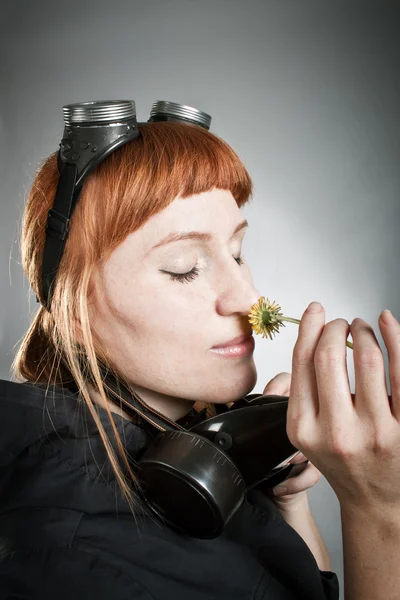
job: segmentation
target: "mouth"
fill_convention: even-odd
[[[219,345],[215,346],[210,349],[214,354],[217,354],[223,357],[232,358],[240,358],[249,356],[253,354],[255,346],[255,342],[254,337],[250,334],[244,334],[229,341]]]
[[[243,334],[228,341],[218,345],[212,347],[212,349],[217,349],[228,348],[233,346],[237,346],[242,344],[254,336],[253,335],[252,333],[246,333],[248,334]]]

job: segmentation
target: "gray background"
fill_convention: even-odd
[[[255,181],[255,200],[243,210],[251,224],[245,250],[259,292],[280,303],[286,316],[300,318],[308,303],[318,299],[326,309],[326,319],[362,317],[373,326],[387,361],[387,355],[377,323],[379,312],[388,307],[400,318],[398,265],[400,212],[399,191],[399,11],[395,2],[305,1],[152,0],[100,2],[95,0],[62,2],[12,0],[1,3],[0,33],[1,79],[0,114],[1,171],[0,278],[2,282],[0,310],[0,377],[8,378],[15,345],[26,329],[36,305],[20,268],[18,235],[22,208],[38,162],[57,148],[63,131],[62,104],[81,101],[122,98],[135,99],[139,120],[146,120],[153,100],[170,100],[195,106],[213,115],[212,130],[228,141],[240,154]],[[309,493],[312,509],[343,587],[340,515],[337,499],[324,478]],[[297,337],[298,326],[290,324],[272,341],[257,338],[256,361],[259,373],[257,392],[279,371],[291,371],[292,350]],[[353,361],[349,350],[348,371],[354,392]]]

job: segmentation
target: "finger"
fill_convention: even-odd
[[[385,421],[392,416],[388,399],[388,394],[385,377],[385,368],[383,355],[373,329],[367,322],[360,318],[355,318],[351,324],[351,328],[353,340],[353,348],[355,379],[355,408],[357,413],[362,421],[374,425],[380,422]]]
[[[288,424],[297,425],[300,420],[309,419],[315,419],[319,410],[317,384],[314,363],[314,354],[325,325],[325,312],[322,306],[316,302],[310,304],[304,313],[299,324],[298,337],[293,351],[292,364],[291,390],[288,409]]]
[[[389,373],[391,392],[391,411],[394,417],[400,422],[400,325],[396,318],[391,314],[385,313],[381,314],[378,321],[384,342],[387,348],[388,353]]]
[[[336,425],[340,427],[344,423],[348,423],[348,419],[354,417],[355,413],[350,387],[350,383],[347,368],[346,341],[349,334],[350,324],[344,319],[336,319],[326,324],[315,353],[314,361],[319,397],[320,415],[329,422],[330,426]]]
[[[299,451],[289,462],[289,464],[296,464],[305,462],[308,460],[306,456],[301,452]]]
[[[288,395],[290,388],[291,377],[291,373],[283,372],[276,375],[266,386],[263,393],[265,395]]]
[[[273,490],[275,496],[284,495],[290,495],[304,491],[314,486],[319,481],[321,477],[321,473],[315,466],[310,463],[307,468],[298,475],[294,477],[286,479],[280,484],[287,489],[283,495],[282,490],[279,489],[279,486],[274,487]]]

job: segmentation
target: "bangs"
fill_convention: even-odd
[[[252,182],[244,165],[232,148],[223,140],[199,126],[166,122],[137,124],[141,134],[137,139],[112,152],[86,180],[76,211],[76,235],[87,234],[87,226],[90,222],[97,231],[91,238],[101,241],[97,254],[111,250],[128,235],[138,229],[149,218],[167,207],[178,196],[183,198],[209,191],[215,188],[230,191],[239,207],[248,201],[252,193]],[[77,224],[85,225],[85,232]]]
[[[248,172],[237,155],[228,144],[213,134],[198,126],[164,122],[159,123],[143,124],[138,125],[141,136],[115,152],[109,159],[111,171],[122,170],[127,188],[134,188],[139,173],[143,184],[152,188],[155,198],[167,197],[171,200],[177,196],[185,197],[218,188],[230,191],[240,206],[250,198],[252,185]]]

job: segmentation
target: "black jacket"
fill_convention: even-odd
[[[134,519],[127,504],[123,501],[92,418],[84,404],[74,393],[58,389],[48,393],[40,387],[0,381],[0,599],[72,600],[208,600],[337,600],[339,596],[337,576],[331,572],[321,572],[311,552],[300,536],[282,518],[272,501],[259,490],[251,491],[220,537],[210,540],[200,540],[179,534],[165,526],[142,506]],[[118,430],[130,455],[137,456],[151,440],[146,429],[116,416]],[[110,432],[107,413],[99,408],[103,423]]]

